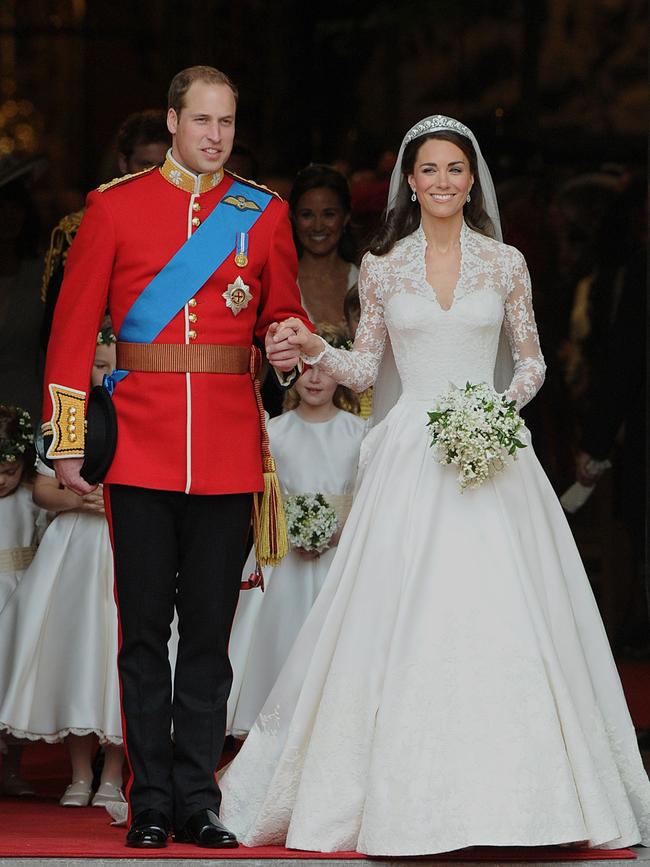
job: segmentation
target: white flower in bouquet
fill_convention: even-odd
[[[292,495],[285,499],[285,511],[289,540],[292,546],[306,550],[321,553],[326,550],[337,529],[338,523],[336,512],[321,493]]]
[[[453,464],[459,467],[458,480],[461,493],[465,488],[476,488],[503,469],[509,456],[516,459],[518,449],[527,447],[518,437],[524,423],[518,412],[514,401],[509,401],[485,383],[472,384],[468,382],[464,389],[453,387],[439,398],[433,411],[428,413],[431,443],[441,464]]]

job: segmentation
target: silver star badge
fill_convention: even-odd
[[[252,297],[248,287],[239,275],[232,284],[228,284],[227,290],[222,295],[226,302],[226,306],[232,311],[233,315],[237,316],[241,311],[247,307]]]

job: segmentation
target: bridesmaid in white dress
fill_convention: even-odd
[[[222,820],[248,845],[283,843],[293,848],[330,851],[355,849],[373,855],[421,855],[478,845],[531,846],[583,842],[598,848],[650,843],[650,789],[615,666],[589,583],[561,508],[533,450],[529,434],[517,460],[478,489],[459,494],[455,468],[435,462],[425,424],[434,399],[452,384],[493,381],[502,324],[515,366],[505,393],[521,408],[537,393],[544,375],[525,260],[517,250],[501,243],[493,185],[473,134],[457,121],[436,115],[417,124],[405,137],[391,185],[386,226],[361,264],[360,285],[362,316],[352,353],[331,349],[292,320],[266,348],[272,362],[286,364],[288,326],[296,333],[290,341],[335,378],[360,391],[379,377],[377,403],[380,418],[393,353],[401,396],[363,442],[357,493],[327,580],[253,729],[223,780]]]
[[[53,471],[39,460],[34,495],[37,502],[57,514],[45,533],[32,564],[0,614],[0,729],[20,738],[50,742],[66,740],[71,759],[72,781],[59,801],[64,806],[103,805],[107,802],[124,799],[121,792],[123,757],[121,716],[117,667],[118,633],[117,613],[113,595],[113,560],[100,490],[82,498],[58,485]],[[115,351],[107,332],[102,331],[102,343],[98,345],[92,375],[93,385],[114,368]],[[91,761],[96,735],[104,745],[105,757],[100,787],[93,797]]]
[[[16,588],[26,569],[32,561],[39,541],[47,525],[47,512],[37,506],[32,497],[32,483],[36,454],[34,447],[34,434],[29,413],[19,407],[0,403],[0,612]]]
[[[21,467],[7,466],[5,469],[0,460],[0,612],[16,588],[26,569],[32,561],[40,537],[46,525],[46,513],[33,502],[31,485],[18,483],[15,489],[7,494],[3,493],[3,482],[9,476],[21,471]]]
[[[275,459],[283,496],[308,493],[322,493],[337,512],[338,528],[327,549],[320,554],[295,548],[274,568],[265,569],[265,593],[253,590],[241,594],[230,638],[229,653],[234,675],[228,706],[227,731],[239,737],[246,736],[259,713],[320,590],[334,556],[340,533],[351,504],[360,446],[366,426],[360,418],[340,407],[350,405],[352,395],[316,365],[303,374],[288,394],[285,404],[293,408],[268,423],[271,450]],[[341,329],[326,327],[318,330],[332,345],[343,346],[346,336]],[[243,570],[244,579],[255,569],[255,558],[253,550]]]
[[[14,591],[33,558],[39,540],[47,525],[47,513],[33,502],[31,483],[35,458],[32,423],[28,413],[17,406],[0,405],[0,612]],[[20,768],[23,746],[12,739],[0,740],[0,751],[3,755],[0,779],[0,793],[12,796],[34,795],[34,788],[20,775]]]
[[[34,503],[32,497],[32,482],[35,457],[32,423],[28,413],[18,407],[0,404],[0,613],[32,560],[38,543],[47,525],[47,513]]]

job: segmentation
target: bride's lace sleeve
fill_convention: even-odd
[[[372,385],[376,378],[386,342],[386,330],[381,293],[381,270],[376,258],[368,253],[362,261],[358,280],[361,314],[352,350],[336,349],[323,341],[324,348],[322,353],[313,357],[302,356],[302,360],[310,364],[316,364],[340,383],[360,393]]]
[[[506,392],[506,397],[510,400],[514,400],[518,409],[526,405],[536,394],[544,381],[546,367],[541,350],[532,303],[531,280],[524,257],[517,249],[511,248],[513,255],[511,274],[511,284],[505,300],[505,314],[504,325],[514,361],[514,376]]]

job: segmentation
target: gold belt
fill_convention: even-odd
[[[132,343],[119,341],[116,345],[117,361],[117,369],[140,372],[179,373],[203,373],[244,374],[250,372],[251,360],[251,347],[216,344],[186,344]]]
[[[33,559],[36,550],[36,546],[28,546],[0,550],[0,572],[23,571],[29,566]]]

